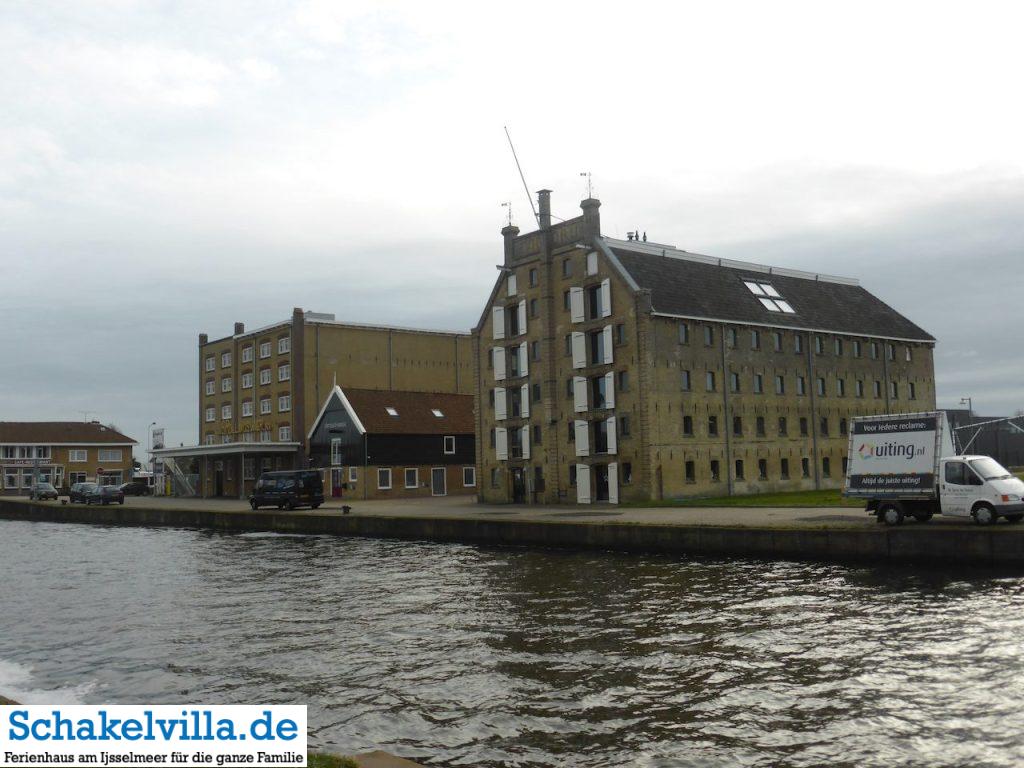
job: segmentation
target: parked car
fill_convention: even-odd
[[[85,504],[87,494],[97,487],[95,483],[85,482],[72,484],[69,491],[69,503],[81,502]]]
[[[42,500],[51,499],[55,500],[59,497],[56,489],[51,483],[45,482],[41,482],[31,486],[29,496],[30,500]]]
[[[100,504],[105,505],[115,503],[124,504],[125,496],[119,487],[111,485],[95,486],[85,495],[85,502],[87,505],[94,504]]]
[[[120,489],[125,496],[147,496],[152,495],[153,491],[149,485],[143,482],[135,481],[125,483],[120,486]]]
[[[253,494],[249,497],[250,505],[254,510],[262,506],[275,506],[281,509],[293,509],[299,506],[309,506],[316,510],[324,501],[322,478],[319,472],[307,470],[270,472],[261,474]]]

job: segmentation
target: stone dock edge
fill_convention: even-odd
[[[851,561],[923,562],[983,566],[1024,566],[1024,526],[956,527],[925,526],[844,528],[796,526],[724,526],[624,522],[485,519],[480,517],[384,516],[311,512],[241,511],[177,508],[144,508],[120,506],[72,506],[0,499],[0,519],[126,526],[195,528],[239,532],[275,532],[293,534],[350,536],[476,544],[610,550],[622,552],[806,560],[830,562]]]

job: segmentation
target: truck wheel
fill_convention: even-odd
[[[1022,519],[1024,519],[1024,515],[1020,514],[1015,514],[1011,515],[1004,516],[1008,523],[1015,524],[1021,522]]]
[[[904,520],[904,513],[901,505],[889,503],[880,507],[879,512],[879,517],[882,522],[889,526],[894,526],[901,525]]]
[[[984,526],[994,524],[996,520],[996,515],[994,510],[990,505],[982,504],[977,507],[973,512],[973,517],[976,524]]]
[[[932,517],[934,513],[928,512],[915,512],[913,515],[915,519],[919,522],[924,523],[929,521]]]

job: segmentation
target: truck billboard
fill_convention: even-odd
[[[850,463],[847,480],[847,492],[856,495],[881,496],[911,494],[931,495],[936,491],[937,448],[943,435],[944,417],[934,413],[863,418],[854,420],[851,426]]]

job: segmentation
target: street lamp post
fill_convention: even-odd
[[[968,405],[968,417],[972,418],[973,416],[972,397],[963,397],[960,401],[960,405]]]

